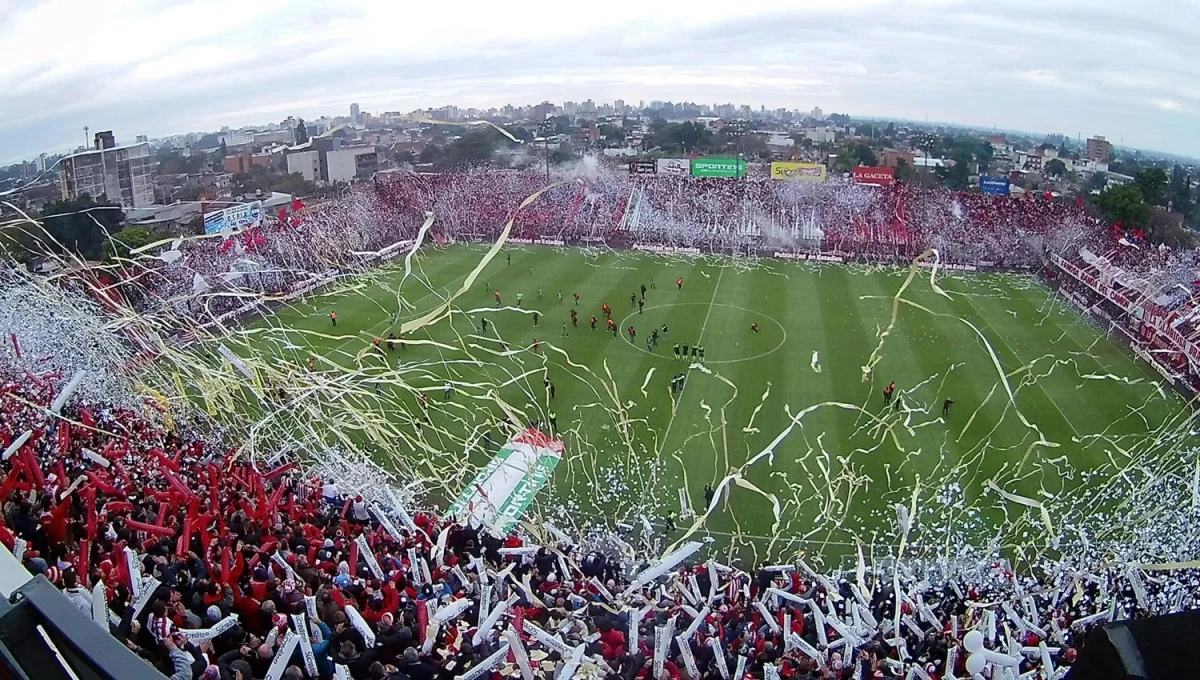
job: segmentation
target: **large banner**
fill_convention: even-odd
[[[638,161],[632,161],[628,164],[630,175],[646,175],[655,174],[657,170],[657,166],[654,160],[640,160]]]
[[[258,226],[262,219],[263,214],[261,201],[234,205],[217,212],[204,215],[204,228],[206,234],[218,233],[226,230],[233,231]]]
[[[885,167],[872,167],[858,166],[853,168],[852,176],[854,183],[860,184],[877,185],[890,185],[895,184],[894,169]]]
[[[691,174],[691,160],[686,158],[680,159],[669,158],[667,159],[659,159],[656,161],[657,165],[657,174],[661,175],[680,176],[687,176]]]
[[[1008,177],[1002,176],[981,175],[979,180],[980,184],[980,188],[983,193],[995,195],[1002,195],[1006,196],[1010,194],[1011,183]]]
[[[770,179],[818,183],[826,181],[826,166],[817,163],[795,162],[772,162],[770,166]]]
[[[461,492],[449,508],[450,515],[462,522],[470,520],[494,527],[500,533],[506,532],[514,525],[531,503],[535,494],[546,484],[565,451],[563,443],[531,427],[507,443]]]
[[[725,158],[710,157],[694,159],[691,164],[692,175],[696,177],[712,177],[741,178],[746,176],[746,161],[738,158]]]

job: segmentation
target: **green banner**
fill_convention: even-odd
[[[537,492],[547,484],[565,449],[560,440],[555,440],[538,431],[530,429],[508,442],[459,494],[449,508],[450,515],[462,521],[473,520],[493,527],[501,533],[508,531],[528,508]]]
[[[691,167],[692,175],[696,177],[714,177],[741,178],[746,176],[746,161],[738,158],[729,158],[707,157],[692,160]]]

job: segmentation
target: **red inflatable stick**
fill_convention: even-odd
[[[164,527],[145,523],[127,519],[125,523],[127,527],[134,530],[146,532],[146,533],[159,536],[169,536],[173,534],[174,530],[168,527]]]
[[[299,469],[299,465],[293,461],[268,472],[265,476],[265,480],[269,482],[282,475],[294,470]]]

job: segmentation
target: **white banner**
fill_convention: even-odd
[[[282,680],[287,664],[299,642],[299,637],[293,631],[288,630],[284,640],[272,661],[265,676],[264,680]]]
[[[318,670],[315,661],[315,657],[309,637],[310,633],[306,624],[305,615],[303,613],[292,615],[292,620],[296,630],[306,670],[310,677],[314,678],[318,677]]]
[[[656,160],[656,170],[659,175],[677,176],[682,177],[691,175],[691,160],[686,158],[665,158]]]
[[[204,216],[204,229],[206,234],[212,234],[227,231],[234,231],[258,226],[261,222],[263,216],[261,200],[255,202],[234,205],[214,213],[210,213]]]

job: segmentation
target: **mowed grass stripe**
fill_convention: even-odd
[[[1081,370],[1135,377],[1146,374],[1123,350],[1068,310],[1048,308],[1045,290],[1013,277],[946,278],[940,284],[956,294],[950,301],[930,290],[927,275],[916,279],[905,296],[943,316],[904,306],[871,382],[863,383],[861,371],[891,315],[891,300],[908,272],[769,263],[758,269],[722,268],[709,261],[610,252],[587,258],[580,251],[526,247],[503,250],[455,306],[464,309],[492,307],[491,289],[501,289],[507,305],[523,289],[526,309],[537,307],[544,316],[536,331],[529,315],[505,311],[453,316],[453,328],[444,322],[415,334],[453,345],[464,343],[485,315],[514,351],[536,338],[561,348],[596,377],[570,367],[553,351],[540,358],[527,351],[503,360],[472,350],[485,366],[442,366],[441,358],[463,359],[462,353],[412,346],[387,357],[391,365],[430,363],[409,377],[415,387],[430,391],[433,423],[464,437],[470,427],[499,415],[487,402],[454,398],[470,408],[442,413],[438,407],[445,375],[466,382],[501,381],[524,370],[536,371],[519,385],[503,388],[500,396],[531,417],[545,419],[546,406],[540,368],[558,387],[553,408],[566,435],[568,459],[538,502],[547,508],[562,500],[588,498],[597,473],[627,459],[607,396],[597,383],[606,380],[605,361],[631,418],[644,420],[646,457],[660,450],[664,467],[658,480],[626,480],[630,497],[623,508],[645,507],[652,520],[678,508],[677,492],[685,465],[693,507],[701,506],[703,484],[720,478],[760,450],[788,424],[786,404],[795,412],[816,403],[839,400],[882,411],[882,388],[892,379],[906,389],[955,363],[966,363],[941,381],[925,384],[909,401],[930,410],[920,421],[936,421],[943,397],[957,401],[950,424],[933,423],[901,436],[901,451],[889,441],[870,455],[852,453],[879,441],[854,429],[864,420],[844,409],[818,409],[778,450],[773,464],[764,459],[746,478],[787,502],[792,483],[811,493],[809,481],[819,474],[811,454],[803,466],[799,462],[821,433],[830,456],[847,458],[875,481],[858,494],[854,514],[858,526],[890,520],[889,502],[907,501],[901,488],[919,472],[924,486],[931,485],[1000,422],[989,451],[961,482],[969,499],[979,495],[981,482],[1020,459],[1031,435],[1006,408],[1006,397],[998,389],[959,442],[959,431],[999,378],[976,334],[957,317],[971,321],[989,340],[1007,371],[1043,354],[1074,358]],[[1139,407],[1152,387],[1081,379],[1066,365],[1016,396],[1021,411],[1064,447],[1035,457],[1069,455],[1074,464],[1089,468],[1102,460],[1072,442],[1068,416],[1082,431],[1099,432],[1114,418],[1120,420],[1115,433],[1146,429],[1139,419],[1128,418],[1129,403]],[[402,269],[393,269],[367,289],[315,299],[280,312],[269,324],[330,333],[327,304],[339,311],[338,339],[327,340],[290,333],[292,341],[329,355],[340,344],[352,355],[370,342],[357,332],[377,328],[384,338]],[[727,407],[728,431],[710,436],[701,401],[713,409],[713,427],[732,390],[714,377],[692,370],[672,426],[669,379],[688,365],[671,357],[675,342],[705,345],[708,367],[737,385],[738,398]],[[457,246],[418,254],[413,273],[442,291],[456,290],[486,249]],[[735,488],[710,525],[715,531],[733,530],[765,534],[772,523],[769,503],[751,492]],[[418,279],[410,278],[402,291],[409,302],[422,301],[401,318],[422,314],[440,303]],[[1035,496],[1041,485],[1056,491],[1066,483],[1045,466],[1010,490]],[[1155,426],[1181,407],[1180,401],[1155,398],[1145,407],[1146,416]],[[494,452],[474,448],[455,478],[466,478]],[[599,305],[607,300],[621,326],[617,339],[605,332]],[[581,295],[579,326],[560,338],[576,289]],[[644,347],[651,328],[667,323],[672,331],[651,354]],[[754,422],[759,433],[742,432],[769,381],[772,393]],[[742,361],[776,346],[774,320],[784,325],[788,342],[774,354]],[[649,282],[645,315],[628,298]],[[801,521],[821,505],[807,498],[798,511]],[[427,427],[424,435],[444,446],[456,445]],[[638,328],[638,345],[629,344],[625,331],[630,322]],[[1091,351],[1099,360],[1071,355],[1099,339]],[[809,368],[812,350],[820,352],[821,374]],[[605,410],[576,411],[574,407],[598,401]],[[651,368],[656,369],[643,397],[639,389]],[[753,338],[748,325],[757,318],[763,331]],[[405,395],[405,408],[417,413],[417,400]],[[595,314],[601,329],[591,332],[586,320]],[[686,282],[682,292],[673,283],[680,275]],[[894,489],[885,488],[890,470]]]

